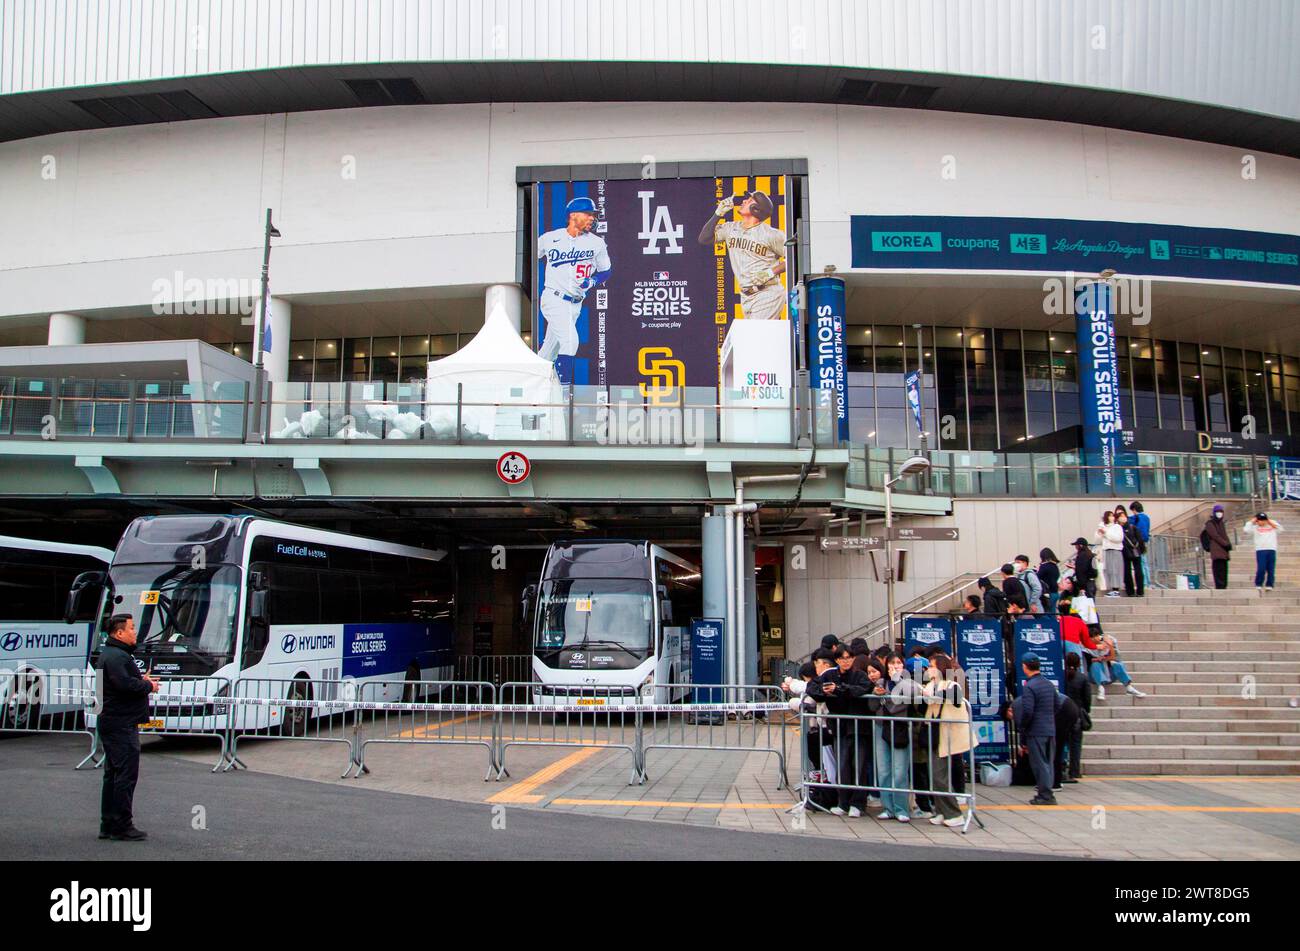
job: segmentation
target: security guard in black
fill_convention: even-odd
[[[97,723],[99,739],[105,755],[101,805],[100,838],[118,841],[140,841],[148,837],[133,824],[133,799],[138,777],[140,748],[138,725],[149,720],[149,694],[158,690],[158,680],[140,672],[132,656],[136,643],[134,620],[130,614],[118,614],[109,619],[107,639],[96,663],[102,677],[103,700]]]

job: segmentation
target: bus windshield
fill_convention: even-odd
[[[539,605],[537,647],[538,653],[599,647],[633,654],[641,658],[650,655],[653,646],[654,608],[651,586],[648,580],[618,579],[563,579],[543,582]]]
[[[136,621],[138,653],[196,654],[201,659],[230,659],[234,648],[240,590],[240,571],[231,565],[195,568],[186,564],[162,565],[119,565],[112,568],[110,574],[113,595],[111,613],[131,613]]]

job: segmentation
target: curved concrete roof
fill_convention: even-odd
[[[839,102],[1047,118],[1171,135],[1300,155],[1300,5],[1288,0],[778,0],[269,0],[0,0],[0,139],[140,122],[414,102],[648,100]]]

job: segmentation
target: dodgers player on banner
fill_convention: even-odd
[[[574,357],[579,347],[577,323],[587,292],[610,277],[612,266],[605,240],[592,232],[597,218],[596,204],[589,197],[576,197],[566,204],[567,225],[544,233],[538,239],[538,258],[545,261],[544,289],[541,294],[540,309],[545,321],[545,337],[537,353],[553,363],[559,356]]]
[[[786,234],[766,223],[775,208],[770,197],[762,191],[753,191],[731,198],[723,198],[698,236],[698,243],[705,246],[721,243],[725,245],[732,272],[741,289],[741,307],[745,319],[784,319],[786,315],[786,291],[779,277],[786,270],[785,255]],[[739,220],[725,220],[734,209],[739,215]]]

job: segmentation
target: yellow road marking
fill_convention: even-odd
[[[487,799],[488,803],[538,803],[545,797],[534,793],[535,789],[548,782],[553,780],[571,768],[583,762],[600,751],[599,747],[583,747],[573,752]]]
[[[1039,806],[1024,804],[986,804],[977,806],[977,812],[992,811],[1091,811],[1099,807],[1108,811],[1131,812],[1192,812],[1225,813],[1300,814],[1300,807],[1230,806],[1200,806],[1157,804],[1130,804],[1120,805],[1090,804],[1062,804]]]
[[[1081,782],[1113,782],[1117,781],[1219,783],[1300,783],[1300,776],[1168,776],[1155,775],[1151,776],[1102,776],[1084,777]]]
[[[473,714],[451,719],[433,724],[427,724],[418,728],[400,731],[396,736],[402,738],[411,738],[426,737],[430,732],[439,730],[444,727],[478,720],[482,718],[482,714]]]
[[[794,803],[734,803],[655,800],[561,798],[553,799],[552,805],[637,807],[654,808],[760,810],[788,810]],[[1206,806],[1186,806],[1155,804],[1134,805],[1104,805],[1106,810],[1125,812],[1199,812],[1222,813],[1300,814],[1300,807]],[[1060,804],[1053,806],[1035,806],[1027,804],[979,804],[976,812],[991,811],[1091,811],[1097,807],[1091,804]]]
[[[555,805],[590,805],[664,808],[698,809],[783,810],[791,809],[794,803],[739,803],[693,802],[658,800],[635,800],[556,798],[551,803]]]

